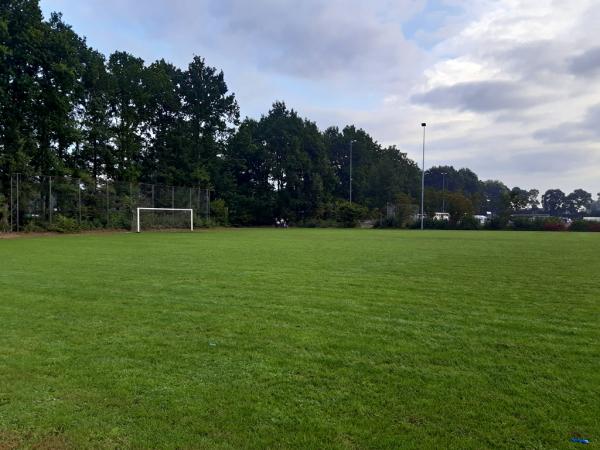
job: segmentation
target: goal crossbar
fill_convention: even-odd
[[[140,233],[140,211],[189,211],[190,215],[190,230],[193,231],[194,220],[193,217],[193,209],[185,208],[161,208],[141,207],[137,207],[137,232]]]

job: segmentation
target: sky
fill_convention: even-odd
[[[600,42],[596,37],[600,18],[600,1],[588,0],[262,0],[40,0],[45,15],[58,10],[77,33],[87,37],[88,44],[108,55],[117,50],[128,51],[150,62],[162,58],[184,68],[196,54],[205,58],[208,64],[223,70],[229,88],[238,98],[242,115],[257,118],[267,113],[274,100],[280,100],[323,128],[351,124],[364,129],[383,145],[394,145],[421,164],[422,122],[426,122],[426,168],[437,164],[471,168],[483,179],[500,179],[510,187],[571,190],[582,187],[595,195],[600,192]]]

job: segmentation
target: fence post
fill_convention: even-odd
[[[152,198],[152,208],[156,207],[155,206],[155,184],[152,184],[152,188],[151,192]],[[153,209],[152,211],[152,223],[153,227],[155,223],[155,214]]]
[[[78,222],[81,227],[81,178],[77,179],[78,195]]]
[[[206,190],[206,210],[207,222],[207,226],[209,226],[210,218],[210,191],[208,187]]]
[[[107,177],[106,182],[106,224],[107,222],[106,228],[108,228],[110,224],[110,218],[109,205],[110,207],[109,200],[110,202],[109,195],[109,181]]]
[[[13,232],[13,175],[11,172],[10,177],[10,232]]]
[[[19,189],[20,175],[18,172],[16,175],[16,228],[18,233],[20,230],[20,221],[19,214],[20,216],[19,206],[20,194]]]
[[[130,207],[131,229],[133,230],[134,223],[133,208],[133,191],[132,184],[130,181],[129,186],[130,199],[129,203]]]
[[[175,186],[171,186],[171,190],[172,204],[171,208],[175,208]],[[172,226],[175,227],[175,211],[172,211]]]
[[[52,176],[49,176],[49,195],[48,199],[49,215],[49,223],[52,224],[52,214],[53,210],[52,199]]]

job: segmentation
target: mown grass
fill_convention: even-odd
[[[441,232],[353,230],[247,230],[189,233],[149,233],[28,238],[0,241],[0,448],[423,448],[570,448],[573,435],[591,439],[594,447],[600,439],[600,236],[581,233]]]

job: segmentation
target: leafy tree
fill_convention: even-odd
[[[217,156],[223,153],[223,143],[233,130],[232,126],[237,124],[239,116],[239,107],[234,95],[229,93],[223,72],[219,72],[214,68],[207,65],[204,59],[196,56],[183,74],[181,82],[181,97],[183,104],[182,110],[189,128],[189,158],[188,162],[191,173],[188,182],[197,183],[208,185],[218,167]]]
[[[545,211],[549,214],[554,215],[558,215],[562,214],[565,210],[566,204],[566,197],[563,191],[556,189],[550,189],[545,192],[542,197],[542,204]]]
[[[414,192],[416,187],[419,183],[420,173],[419,169],[415,163],[407,158],[406,154],[401,152],[396,147],[392,147],[382,148],[378,150],[375,160],[370,169],[369,182],[365,191],[365,195],[366,203],[372,207],[379,207],[393,201],[399,194]]]
[[[592,202],[592,194],[582,189],[577,189],[566,197],[565,202],[565,207],[569,214],[574,215],[578,215],[582,212],[584,212],[591,206]]]
[[[41,88],[37,78],[42,69],[39,61],[46,26],[42,20],[42,15],[37,1],[30,0],[0,2],[0,118],[0,167],[5,186],[10,173],[17,172],[25,174],[31,173],[38,169],[32,165],[33,149],[37,148],[36,132],[32,118],[35,113],[36,102],[41,98]]]
[[[192,176],[190,169],[190,141],[186,128],[186,123],[183,116],[182,96],[179,88],[183,79],[183,74],[181,70],[163,60],[159,60],[147,67],[145,71],[144,84],[148,99],[146,104],[148,118],[147,125],[148,138],[146,147],[144,151],[141,170],[141,177],[144,181],[178,185],[190,184]]]
[[[511,206],[514,211],[520,211],[526,209],[530,203],[530,195],[529,191],[522,189],[518,187],[514,187],[510,192],[510,198]]]
[[[224,161],[224,169],[225,175],[218,189],[222,191],[229,206],[231,223],[239,225],[249,225],[253,224],[266,225],[272,224],[275,216],[275,200],[274,186],[270,179],[272,161],[270,153],[260,138],[259,123],[252,119],[245,119],[241,124],[237,132],[231,137],[225,150]]]
[[[527,207],[532,210],[536,210],[538,209],[540,204],[539,197],[539,190],[536,189],[532,189],[528,191],[528,202]]]
[[[481,183],[477,175],[469,169],[463,168],[457,170],[452,166],[434,166],[426,171],[425,178],[426,187],[431,187],[440,190],[445,190],[451,192],[461,192],[465,194],[472,195],[481,192]]]
[[[454,192],[450,192],[447,197],[447,210],[450,216],[450,221],[452,224],[456,224],[460,222],[465,217],[473,215],[474,209],[472,204],[468,197],[460,193]]]
[[[507,219],[511,212],[510,195],[510,190],[502,182],[495,180],[488,180],[483,183],[483,189],[485,196],[485,203],[482,207],[482,211],[489,211],[498,216],[506,217]]]
[[[114,135],[113,166],[107,168],[107,175],[112,178],[135,182],[140,176],[140,165],[146,134],[147,105],[149,100],[148,94],[144,88],[145,74],[145,68],[143,60],[125,52],[115,52],[110,57],[108,63],[108,70],[111,76],[111,82],[110,103]]]
[[[81,83],[83,88],[83,94],[78,108],[79,128],[79,137],[74,154],[76,167],[85,173],[89,172],[94,180],[106,173],[107,168],[114,165],[111,142],[113,138],[113,132],[111,128],[110,97],[110,85],[111,81],[107,71],[104,56],[98,52],[83,46],[80,53],[83,67]]]
[[[336,216],[339,223],[346,227],[354,227],[358,225],[359,221],[367,216],[368,210],[364,207],[356,203],[351,203],[348,201],[340,201],[337,205],[336,212]]]

